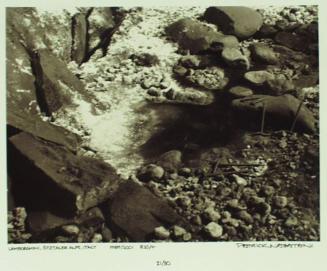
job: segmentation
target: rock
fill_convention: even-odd
[[[246,207],[241,205],[238,200],[239,199],[232,199],[227,201],[227,205],[226,205],[229,209],[234,211],[237,210],[242,210],[246,208]]]
[[[267,85],[270,90],[270,93],[273,95],[281,95],[291,91],[295,89],[295,87],[292,81],[285,78],[286,77],[281,76],[279,77],[275,77],[277,78],[267,80]]]
[[[288,227],[293,227],[298,225],[298,221],[297,217],[293,216],[291,216],[287,218],[285,222],[285,226]]]
[[[224,48],[221,55],[223,60],[230,66],[238,69],[247,70],[249,69],[250,65],[249,61],[246,56],[243,55],[239,49],[235,48]]]
[[[97,205],[107,199],[118,186],[121,180],[111,166],[104,162],[93,158],[76,156],[65,148],[59,145],[38,139],[27,133],[21,133],[10,138],[10,144],[8,153],[9,161],[9,170],[16,188],[17,197],[23,202],[29,206],[48,208],[48,210],[55,210],[60,213],[72,214],[85,212],[89,208]],[[26,180],[26,171],[29,171],[28,182]]]
[[[209,222],[218,222],[218,220],[219,220],[221,216],[220,216],[219,212],[217,212],[213,207],[209,207],[205,209],[203,213],[203,218]]]
[[[220,35],[222,36],[218,36],[212,43],[210,47],[210,51],[215,52],[222,52],[224,49],[229,48],[238,48],[239,43],[237,38],[235,36],[231,35]]]
[[[190,168],[182,167],[184,168],[180,168],[178,172],[179,174],[179,175],[183,176],[188,177],[192,174],[192,170]]]
[[[78,147],[81,143],[81,138],[77,135],[65,129],[65,128],[54,125],[48,122],[43,121],[40,117],[27,114],[20,111],[14,113],[11,108],[8,108],[7,113],[7,123],[11,126],[15,128],[20,130],[25,131],[38,137],[57,144],[62,145],[74,152],[76,152]]]
[[[91,53],[96,47],[100,47],[101,42],[104,42],[106,37],[110,35],[110,31],[115,27],[115,19],[113,13],[112,7],[94,7],[88,15],[87,18],[88,27],[87,31],[88,31],[88,45],[88,53]]]
[[[143,54],[136,55],[132,55],[131,58],[136,65],[148,67],[154,66],[158,64],[159,64],[159,58],[155,55],[147,53],[141,53]]]
[[[72,60],[76,62],[78,64],[82,64],[87,53],[88,45],[87,43],[88,39],[88,28],[87,15],[84,13],[78,13],[73,16],[72,21],[72,36],[73,40],[72,51]]]
[[[223,233],[223,227],[218,224],[214,222],[211,222],[205,226],[204,229],[206,233],[207,233],[209,237],[215,240],[219,239],[219,237],[221,237]]]
[[[272,48],[271,49],[268,45],[261,43],[252,43],[250,47],[252,55],[253,55],[254,59],[255,59],[266,64],[274,64],[278,63],[279,60],[277,55]]]
[[[169,206],[167,202],[154,196],[149,190],[131,181],[126,181],[125,183],[121,184],[118,190],[108,204],[108,212],[104,214],[113,226],[123,232],[133,241],[141,242],[149,239],[153,233],[155,228],[162,226],[163,222],[166,225],[179,225],[184,227],[184,220]]]
[[[197,86],[202,87],[208,90],[220,90],[224,88],[228,83],[229,79],[226,75],[224,69],[217,67],[210,67],[208,68],[202,69],[198,69],[193,71],[188,75],[186,77],[187,80]]]
[[[190,198],[186,196],[181,196],[177,198],[176,201],[177,205],[183,208],[188,208],[190,207],[192,202]]]
[[[271,25],[263,24],[262,26],[256,34],[255,36],[259,38],[273,38],[278,31],[273,25]]]
[[[276,207],[281,209],[285,207],[286,205],[287,207],[288,202],[287,198],[283,196],[277,196],[275,197],[274,198],[274,204]]]
[[[180,65],[176,65],[173,67],[173,71],[176,75],[181,76],[183,76],[187,74],[188,70],[184,67]]]
[[[275,193],[275,189],[274,187],[269,185],[266,185],[262,187],[262,191],[264,195],[269,197],[270,196],[274,194]]]
[[[262,70],[263,71],[251,71],[247,72],[244,74],[244,78],[253,84],[257,86],[261,86],[266,82],[269,80],[273,80],[274,79],[274,75],[266,71]]]
[[[265,217],[271,213],[271,207],[268,203],[264,202],[262,202],[258,203],[255,207],[256,212],[257,212],[263,216]]]
[[[170,232],[165,227],[161,226],[160,227],[156,227],[154,230],[155,237],[161,240],[165,240],[169,238],[170,236]]]
[[[102,235],[99,233],[95,233],[92,238],[91,241],[93,243],[98,243],[102,241],[103,239]]]
[[[261,27],[263,23],[262,17],[258,12],[253,9],[247,7],[233,6],[226,6],[224,7],[210,7],[205,11],[204,15],[204,19],[210,23],[216,24],[225,34],[230,34],[235,35],[239,38],[244,39],[248,38],[255,34]]]
[[[197,216],[192,217],[191,222],[196,225],[199,226],[203,225],[202,224],[202,220],[200,216],[199,215],[195,215]]]
[[[228,92],[232,97],[233,98],[241,98],[253,95],[253,91],[250,89],[246,87],[240,86],[236,86],[229,89]]]
[[[80,230],[78,226],[74,225],[65,225],[61,227],[61,228],[65,234],[72,235],[78,235],[78,234]]]
[[[180,65],[181,65],[186,68],[198,68],[201,62],[201,58],[196,55],[185,55],[187,56],[182,56],[179,61]]]
[[[164,175],[164,169],[160,166],[154,165],[153,163],[142,168],[138,176],[139,179],[144,182],[148,182],[151,180],[161,180]]]
[[[247,113],[249,117],[258,117],[259,114],[262,115],[263,104],[265,104],[266,112],[266,119],[269,123],[269,124],[275,128],[290,128],[294,120],[295,116],[301,102],[293,96],[288,94],[283,95],[275,97],[266,95],[254,95],[240,99],[236,99],[232,101],[232,108],[238,112],[243,118]],[[315,119],[312,112],[307,109],[305,105],[302,105],[301,109],[299,112],[296,124],[294,129],[302,130],[310,132],[314,132],[316,128],[315,127],[316,120]]]
[[[182,239],[184,242],[189,241],[192,239],[192,234],[188,232],[184,234],[182,238]]]
[[[108,242],[112,241],[113,237],[112,231],[106,226],[105,225],[102,229],[101,233],[103,240],[103,241]]]
[[[305,51],[308,47],[308,41],[304,38],[300,36],[293,33],[287,32],[285,32],[281,31],[283,32],[278,32],[275,37],[275,41],[279,44],[298,51]]]
[[[246,211],[244,210],[242,210],[237,213],[238,218],[242,220],[248,224],[252,224],[253,223],[253,219],[251,215]]]
[[[247,180],[246,180],[243,178],[235,174],[232,174],[232,176],[235,182],[239,185],[246,186],[247,184]]]
[[[183,48],[188,50],[192,53],[196,53],[210,49],[213,44],[214,49],[218,49],[222,47],[229,46],[234,46],[238,44],[238,40],[236,38],[226,37],[212,28],[205,24],[199,21],[189,18],[185,18],[177,21],[172,24],[166,28],[166,33]]]
[[[309,87],[313,87],[317,85],[319,80],[319,76],[318,73],[311,73],[313,74],[306,75],[302,75],[297,79],[293,80],[294,87],[298,89],[300,89]]]
[[[182,152],[178,150],[172,150],[165,153],[160,156],[156,163],[163,168],[171,171],[176,172],[181,165],[182,163]]]
[[[181,104],[201,105],[202,106],[208,105],[212,104],[215,100],[215,98],[214,93],[201,91],[191,87],[185,87],[185,88],[177,90],[173,89],[169,89],[169,90],[163,93],[163,98],[161,97],[156,98],[156,97],[152,98],[151,101],[155,103]]]
[[[187,231],[183,228],[179,226],[175,225],[172,230],[173,232],[174,237],[179,238],[185,237],[183,236],[186,235],[187,233]]]

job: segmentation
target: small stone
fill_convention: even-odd
[[[151,87],[151,88],[147,90],[147,94],[151,95],[149,96],[159,97],[160,95],[160,91],[158,89],[154,88]]]
[[[240,205],[238,199],[231,199],[233,200],[229,200],[227,203],[227,205],[230,209],[237,210],[241,210],[245,209],[245,207]]]
[[[266,71],[262,70],[260,71],[250,71],[245,73],[244,76],[245,79],[257,86],[261,86],[262,85],[269,80],[270,80],[274,79],[274,75]]]
[[[256,205],[256,211],[261,214],[261,215],[266,216],[269,214],[270,214],[271,210],[271,206],[267,203],[266,202],[262,202]]]
[[[190,207],[191,203],[192,203],[190,198],[186,196],[181,196],[183,197],[178,197],[176,200],[176,204],[177,202],[178,206],[186,208]]]
[[[190,68],[197,68],[200,64],[200,59],[195,55],[189,55],[185,56],[182,56],[180,60],[180,62],[183,67]]]
[[[158,165],[165,169],[172,171],[176,171],[181,164],[182,162],[182,152],[178,150],[171,150],[161,155],[158,161],[157,162]]]
[[[187,177],[191,175],[192,171],[190,168],[184,168],[186,167],[179,169],[179,174],[182,176],[186,176]]]
[[[211,222],[205,226],[204,229],[207,234],[213,239],[219,239],[219,237],[221,237],[223,233],[223,229],[222,226],[214,222]]]
[[[270,196],[274,194],[275,193],[275,189],[274,187],[269,185],[265,185],[262,189],[263,194],[266,196]]]
[[[113,239],[113,235],[111,230],[107,227],[105,225],[102,229],[101,234],[103,238],[103,241],[109,242]]]
[[[288,218],[287,219],[285,222],[285,226],[289,227],[293,227],[298,225],[298,221],[297,217],[293,216],[292,216]]]
[[[173,72],[178,75],[180,76],[184,76],[188,71],[185,67],[179,65],[175,65],[173,69]]]
[[[154,230],[155,237],[161,240],[164,240],[169,238],[170,236],[170,232],[165,227],[161,226],[160,227],[156,227]]]
[[[248,70],[250,65],[249,61],[246,56],[243,55],[239,49],[233,48],[226,48],[222,51],[222,55],[221,55],[224,61],[229,65],[237,68],[244,69]]]
[[[102,235],[99,233],[95,233],[92,238],[91,241],[93,243],[98,243],[102,241],[103,239]]]
[[[284,139],[282,139],[279,143],[279,147],[283,149],[287,147],[287,145],[288,145],[286,140]]]
[[[175,225],[172,230],[173,232],[174,237],[179,238],[186,234],[187,233],[185,229],[179,226]]]
[[[278,58],[276,53],[271,48],[266,45],[262,43],[255,43],[251,45],[251,51],[255,59],[256,59],[267,64],[274,64],[278,63]]]
[[[285,207],[285,205],[286,207],[288,203],[288,199],[284,196],[277,196],[275,197],[274,198],[274,204],[276,207],[281,209]]]
[[[71,235],[78,235],[78,234],[80,231],[79,227],[75,225],[64,225],[66,226],[62,226],[62,229],[66,234]]]
[[[206,220],[214,222],[218,222],[218,220],[219,220],[221,216],[220,216],[219,212],[217,212],[213,207],[209,207],[205,209],[203,215]]]
[[[228,93],[234,98],[241,98],[253,95],[253,91],[250,89],[245,87],[239,86],[235,86],[228,90]]]
[[[188,232],[184,234],[182,238],[183,240],[184,241],[190,241],[192,238],[192,234]]]
[[[249,224],[252,224],[253,223],[253,219],[251,215],[251,213],[250,215],[247,211],[243,210],[240,210],[242,211],[238,212],[238,214],[237,214],[239,218],[240,219]]]
[[[195,215],[197,216],[192,217],[191,222],[196,225],[201,226],[202,224],[202,220],[200,216],[199,215]]]
[[[246,186],[247,184],[247,180],[246,180],[243,178],[235,174],[232,174],[232,176],[235,182],[239,185]]]
[[[139,179],[144,182],[148,182],[151,180],[160,180],[164,175],[164,170],[162,167],[152,164],[143,167],[138,175]]]

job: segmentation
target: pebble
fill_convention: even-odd
[[[205,231],[209,236],[210,237],[214,239],[218,239],[223,234],[223,230],[222,226],[214,222],[211,222],[205,226],[204,229]]]
[[[220,220],[221,215],[212,207],[209,207],[205,209],[203,215],[206,220],[214,222],[218,222],[219,218]]]
[[[152,164],[150,164],[145,167],[141,169],[141,171],[139,175],[140,180],[145,182],[153,179],[157,180],[162,178],[164,176],[164,172],[165,172],[163,168],[159,166]]]
[[[298,221],[297,217],[293,216],[292,216],[288,218],[287,219],[285,222],[285,226],[289,227],[293,227],[297,225],[298,225]]]
[[[185,235],[188,232],[185,229],[179,226],[175,225],[172,230],[173,231],[173,235],[178,238],[179,238]]]
[[[184,168],[179,169],[179,175],[187,177],[191,175],[192,171],[190,168],[182,167]]]
[[[251,71],[247,72],[244,74],[244,78],[255,85],[260,86],[262,85],[269,80],[270,80],[274,79],[274,75],[266,71],[262,70],[260,71]]]
[[[62,229],[66,234],[71,235],[78,235],[78,234],[80,231],[79,227],[75,225],[64,225],[66,226],[62,226]]]
[[[198,215],[194,216],[193,216],[191,220],[192,223],[196,225],[201,226],[202,224],[202,220],[200,216]]]
[[[246,207],[240,205],[239,201],[237,200],[239,199],[234,199],[227,201],[227,206],[232,209],[235,210],[242,210],[246,208]]]
[[[107,227],[106,226],[102,228],[101,234],[103,238],[104,241],[109,242],[113,239],[113,235],[111,230]]]
[[[164,240],[169,238],[170,236],[170,232],[165,227],[161,226],[160,227],[156,227],[154,230],[155,237],[161,240]]]
[[[98,243],[102,241],[103,239],[102,235],[99,233],[95,233],[92,238],[91,241],[93,243]]]
[[[243,210],[240,210],[242,211],[238,212],[238,214],[237,214],[239,218],[240,219],[249,224],[252,224],[253,223],[253,219],[251,215],[251,213],[250,215],[247,211]]]
[[[229,94],[234,98],[241,98],[253,95],[253,91],[250,89],[245,87],[239,86],[235,86],[228,90]]]
[[[275,52],[271,48],[266,45],[262,43],[255,43],[251,45],[251,51],[255,58],[267,64],[275,64],[278,62],[278,58]]]
[[[281,209],[285,207],[286,205],[287,207],[288,202],[287,198],[283,196],[277,196],[275,197],[274,198],[274,204],[276,207]]]
[[[188,232],[184,234],[182,239],[184,240],[182,241],[190,241],[192,238],[192,234]]]
[[[182,196],[183,197],[179,197],[176,199],[176,203],[181,207],[186,207],[186,208],[190,206],[191,204],[192,203],[190,198],[185,196],[184,197]]]
[[[247,184],[247,180],[246,180],[243,178],[235,174],[232,174],[233,179],[235,180],[238,185],[246,186]]]
[[[265,185],[264,187],[263,185],[262,191],[265,196],[270,196],[274,194],[275,193],[275,189],[274,187],[269,185]]]

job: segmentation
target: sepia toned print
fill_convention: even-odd
[[[149,8],[97,7],[49,10],[37,8],[6,8],[8,208],[8,243],[170,242],[269,241],[319,241],[319,85],[318,6],[257,7],[223,6],[219,7],[159,7]]]

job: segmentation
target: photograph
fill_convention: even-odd
[[[13,6],[5,8],[6,131],[7,219],[7,244],[88,243],[166,243],[299,242],[320,243],[320,215],[319,60],[318,5],[238,6],[177,6],[151,6],[80,6],[72,7],[44,5],[39,7]]]

